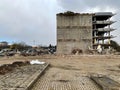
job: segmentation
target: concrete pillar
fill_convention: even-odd
[[[94,31],[94,37],[96,37],[96,31]],[[96,38],[94,38],[94,44],[96,44]]]
[[[108,36],[110,37],[110,32],[109,30],[108,32]],[[108,39],[109,45],[110,43],[110,38]],[[108,25],[108,27],[110,31],[110,25]]]
[[[104,44],[104,38],[102,41],[102,44]]]

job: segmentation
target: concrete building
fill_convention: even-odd
[[[71,54],[73,50],[78,49],[83,51],[84,54],[89,48],[96,49],[98,45],[102,45],[103,48],[105,46],[110,47],[110,38],[112,38],[112,35],[111,37],[110,32],[114,30],[109,26],[113,23],[115,22],[111,21],[110,22],[110,17],[114,16],[113,15],[111,12],[107,12],[93,13],[81,13],[83,14],[70,12],[64,12],[66,13],[61,13],[57,14],[57,53],[60,54]],[[106,42],[108,43],[105,43]]]

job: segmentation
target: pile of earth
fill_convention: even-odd
[[[15,68],[23,66],[30,65],[30,62],[28,61],[23,62],[21,61],[16,61],[18,62],[14,62],[11,64],[5,64],[0,66],[0,75],[5,75],[7,73],[12,72]]]

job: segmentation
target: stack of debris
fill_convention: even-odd
[[[82,54],[84,52],[80,49],[73,49],[72,52],[72,54]]]

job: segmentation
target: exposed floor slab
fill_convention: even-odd
[[[0,84],[0,90],[29,90],[30,88],[34,83],[40,76],[45,70],[49,65],[50,64],[46,64],[42,65],[28,65],[21,67],[18,68],[14,71],[10,73],[8,73],[4,75],[0,75],[0,81],[1,79]]]

